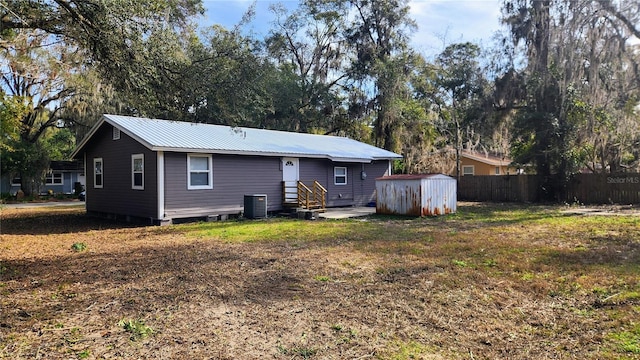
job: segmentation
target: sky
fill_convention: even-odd
[[[409,4],[411,15],[418,25],[418,31],[412,35],[412,43],[413,47],[427,57],[433,56],[443,50],[446,45],[464,41],[469,41],[489,45],[492,36],[499,28],[500,6],[501,0],[411,0]],[[251,5],[254,0],[203,0],[206,11],[205,17],[200,23],[205,26],[219,24],[227,28],[231,28],[241,20],[242,16]],[[274,18],[273,14],[269,10],[269,5],[279,2],[291,9],[296,8],[299,1],[289,0],[274,1],[270,0],[256,0],[256,16],[244,31],[252,31],[257,37],[261,38],[266,35]]]

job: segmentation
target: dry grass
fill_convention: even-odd
[[[631,215],[613,217],[568,215],[552,207],[492,206],[460,205],[458,214],[439,218],[411,219],[373,216],[365,220],[323,221],[308,222],[296,220],[239,221],[159,227],[138,227],[85,217],[79,208],[56,208],[2,211],[0,250],[0,358],[95,359],[201,359],[297,359],[640,359],[640,217]]]

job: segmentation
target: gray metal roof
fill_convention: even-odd
[[[251,155],[326,158],[334,161],[355,162],[369,162],[373,160],[382,160],[401,159],[401,155],[344,137],[298,133],[250,128],[183,122],[113,115],[104,115],[103,120],[99,122],[74,152],[74,156],[81,150],[92,135],[103,123],[107,122],[138,141],[151,150],[160,151],[215,153]]]

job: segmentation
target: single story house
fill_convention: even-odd
[[[46,193],[51,192],[55,194],[71,194],[76,193],[85,186],[85,182],[84,165],[82,161],[51,161],[47,172],[38,189],[38,193]],[[19,175],[11,176],[8,174],[4,174],[0,179],[0,192],[15,195],[21,187],[21,180]]]
[[[461,176],[470,175],[516,175],[519,171],[515,168],[510,166],[513,161],[507,157],[484,153],[474,152],[467,150],[463,150],[460,155]]]
[[[104,115],[77,147],[72,156],[83,161],[87,170],[86,207],[88,213],[148,219],[157,224],[171,223],[174,219],[238,214],[244,211],[244,195],[266,194],[268,211],[279,211],[289,206],[315,208],[346,206],[361,206],[375,201],[375,178],[391,174],[392,160],[401,159],[400,155],[344,137],[309,134],[112,115]]]

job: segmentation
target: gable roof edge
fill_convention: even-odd
[[[512,162],[511,158],[505,157],[501,158],[484,156],[466,151],[461,151],[461,157],[465,157],[469,159],[477,161],[488,165],[495,166],[509,166]]]
[[[73,159],[77,157],[82,151],[82,150],[104,123],[107,123],[116,128],[144,146],[152,151],[152,145],[143,140],[137,136],[131,133],[114,122],[106,116],[102,115],[99,121],[93,126],[89,132],[76,147],[76,149],[72,152],[71,157]]]

